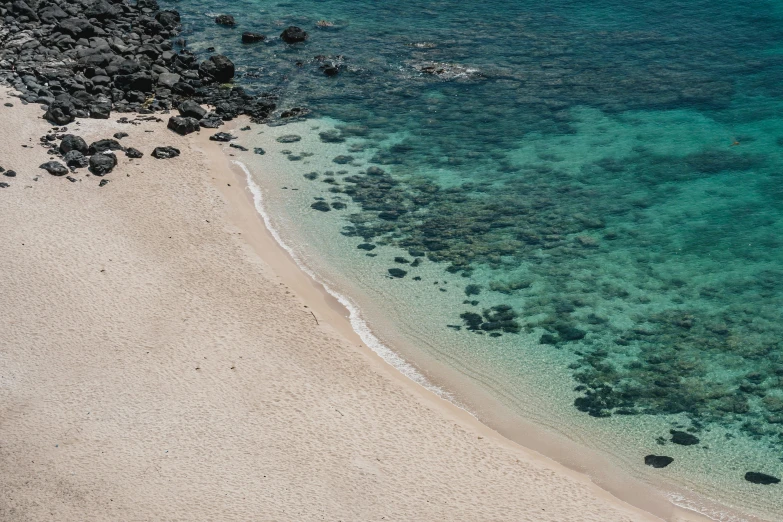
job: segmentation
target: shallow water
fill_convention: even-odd
[[[781,61],[781,2],[667,2],[639,3],[505,2],[409,1],[379,5],[361,1],[253,2],[200,1],[182,5],[189,48],[206,51],[210,45],[236,59],[246,86],[280,94],[282,108],[305,106],[313,111],[311,120],[263,132],[301,137],[254,157],[258,172],[276,173],[262,180],[278,226],[307,264],[352,296],[379,337],[393,341],[397,335],[492,388],[510,407],[588,445],[610,452],[637,477],[663,477],[743,510],[783,519],[781,487],[752,485],[742,479],[747,470],[783,477],[783,268],[782,264],[783,69]],[[288,47],[274,37],[288,24],[299,24],[311,34],[307,44]],[[665,471],[645,467],[642,456],[651,453],[676,458]],[[268,42],[243,47],[238,38],[243,29],[269,34]],[[227,30],[212,23],[214,13],[235,14],[241,27]],[[672,444],[671,429],[693,433],[701,442],[690,446]],[[342,67],[338,77],[327,78],[319,68],[326,60]],[[315,26],[322,18],[335,24],[323,30]],[[241,141],[252,148],[255,138],[246,133]]]

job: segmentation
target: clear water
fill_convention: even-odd
[[[783,477],[783,122],[783,2],[551,2],[370,1],[226,2],[214,0],[173,4],[183,12],[189,48],[204,51],[211,46],[236,60],[246,86],[280,94],[282,108],[305,106],[314,112],[309,121],[263,131],[274,136],[297,134],[302,140],[268,147],[266,155],[252,157],[258,172],[275,173],[262,179],[276,220],[308,264],[352,294],[381,338],[402,337],[493,390],[508,405],[585,444],[612,452],[627,470],[639,477],[662,477],[747,512],[783,520],[783,486],[756,486],[742,480],[747,470]],[[248,47],[239,43],[239,32],[249,29],[273,36],[292,23],[310,32],[309,43],[290,47],[275,39]],[[674,456],[675,462],[663,471],[644,467],[643,456],[649,453]],[[333,79],[322,74],[317,54],[339,62],[343,71]],[[684,447],[671,443],[671,428],[698,436],[700,443]],[[209,16],[218,13],[235,14],[239,29],[216,27]],[[248,134],[241,137],[247,147],[266,137]],[[309,207],[318,200],[329,205],[328,213]],[[402,278],[389,277],[390,267],[407,272]],[[334,25],[318,29],[319,19]]]

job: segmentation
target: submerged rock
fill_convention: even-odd
[[[308,34],[300,28],[295,26],[290,26],[281,33],[280,38],[285,42],[289,44],[303,42],[308,38]]]
[[[323,201],[318,201],[311,204],[311,208],[317,210],[324,212],[327,212],[331,210],[330,206],[327,202]]]
[[[392,269],[388,269],[388,271],[389,275],[395,278],[402,278],[406,276],[407,275],[407,271],[397,268],[390,268]]]
[[[683,431],[675,430],[670,430],[670,434],[672,435],[671,440],[673,443],[686,446],[699,444],[701,439],[689,433]]]
[[[233,16],[229,15],[218,15],[215,19],[215,23],[218,25],[232,27],[236,26],[236,22]]]
[[[242,43],[247,44],[256,43],[265,40],[265,35],[257,33],[251,32],[244,32],[242,35]]]
[[[290,134],[292,135],[284,135],[277,138],[276,141],[280,143],[286,143],[284,144],[297,142],[301,140],[301,136]]]
[[[671,457],[665,456],[652,455],[648,455],[644,457],[644,463],[649,466],[656,468],[665,468],[675,460]]]
[[[767,485],[777,484],[782,481],[778,478],[764,473],[756,472],[747,472],[744,477],[746,481],[756,484]]]

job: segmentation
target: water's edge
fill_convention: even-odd
[[[365,345],[406,378],[444,399],[510,441],[589,477],[591,481],[621,501],[667,520],[716,520],[729,522],[760,521],[764,519],[742,514],[733,509],[680,487],[664,483],[652,484],[641,481],[604,459],[601,455],[579,455],[578,452],[594,453],[598,450],[583,447],[577,443],[519,416],[485,393],[479,400],[465,400],[467,395],[458,388],[441,385],[438,372],[430,372],[427,367],[420,368],[384,343],[372,330],[355,301],[337,290],[306,264],[293,248],[287,244],[275,227],[265,205],[264,191],[254,179],[249,167],[237,159],[229,160],[244,173],[244,181],[252,197],[255,210],[279,247],[285,251],[298,268],[341,304],[347,312],[350,325]],[[477,412],[484,400],[494,402],[490,409],[514,416],[519,425],[540,432],[532,436],[519,429],[509,428],[508,423],[493,422]],[[611,466],[610,470],[603,469],[601,474],[587,463],[591,461],[602,466]],[[668,511],[652,497],[657,495],[669,505]],[[554,434],[561,440],[544,442],[543,437]],[[453,373],[462,375],[463,380],[470,379],[455,368],[450,368]],[[611,474],[613,481],[605,480]],[[565,450],[564,445],[574,446]],[[540,439],[538,444],[534,443],[536,438]]]

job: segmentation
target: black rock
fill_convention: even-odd
[[[369,251],[376,249],[376,245],[368,243],[362,243],[357,246],[357,248],[362,250]]]
[[[265,40],[266,36],[258,33],[250,32],[244,32],[242,35],[242,43],[246,44],[255,43]]]
[[[51,174],[55,176],[62,176],[66,175],[70,172],[68,168],[60,163],[56,161],[52,161],[41,164],[39,168],[43,169],[47,171]]]
[[[143,157],[143,153],[137,149],[133,148],[134,147],[130,147],[125,150],[126,157],[130,158],[135,159]]]
[[[63,158],[65,162],[68,167],[79,168],[83,168],[88,166],[88,159],[80,152],[76,150],[72,150],[65,154]]]
[[[233,148],[243,151],[247,151],[249,150],[245,147],[234,143],[232,143],[229,145],[232,149]]]
[[[98,153],[91,156],[89,162],[89,168],[92,173],[98,176],[102,176],[111,172],[117,163],[117,158],[113,153],[107,152],[101,152],[103,153]]]
[[[292,143],[297,142],[301,140],[301,136],[290,134],[292,135],[284,135],[277,138],[276,141],[280,143]]]
[[[125,137],[127,137],[130,135],[124,132],[118,132],[113,135],[113,137],[118,140],[119,140]]]
[[[744,477],[746,481],[756,484],[767,485],[777,484],[782,481],[778,478],[773,476],[758,472],[747,472]]]
[[[208,116],[204,118],[199,121],[200,126],[206,128],[218,128],[224,124],[223,120],[218,116],[212,115],[214,116]]]
[[[124,148],[119,142],[113,139],[102,139],[104,140],[99,140],[90,144],[87,150],[87,154],[92,155],[106,151],[123,150]]]
[[[76,109],[74,104],[68,95],[63,95],[63,98],[58,97],[48,108],[44,116],[45,119],[57,125],[65,125],[74,121],[76,117]]]
[[[290,44],[300,42],[304,42],[308,36],[306,32],[300,28],[295,26],[290,26],[281,33],[280,38],[285,42]]]
[[[324,212],[327,212],[331,210],[330,206],[327,202],[323,201],[318,201],[312,204],[311,203],[311,208]]]
[[[397,268],[392,268],[387,270],[391,277],[398,278],[402,278],[406,276],[407,275],[407,271]]]
[[[664,468],[673,462],[674,458],[666,456],[650,455],[644,456],[644,461],[646,465],[651,466],[655,468]]]
[[[84,139],[79,136],[74,135],[70,134],[66,134],[63,138],[59,146],[59,150],[63,155],[73,150],[80,152],[83,154],[87,154],[88,150],[88,147]]]
[[[236,26],[236,23],[234,17],[230,15],[218,15],[215,19],[215,23],[219,25],[227,26],[232,27]]]
[[[194,118],[186,117],[171,117],[168,122],[168,128],[181,135],[186,135],[199,130],[200,126],[199,121]]]
[[[677,430],[670,430],[670,434],[672,435],[671,441],[676,444],[688,446],[693,445],[699,444],[700,440],[699,438],[689,433]]]
[[[8,170],[4,172],[3,171],[3,175],[7,177],[16,177],[17,173],[13,170]]]
[[[10,184],[4,182],[0,182],[0,188],[9,188],[10,186]]]
[[[61,21],[57,26],[58,30],[71,36],[75,39],[84,38],[89,38],[95,35],[95,28],[87,19],[79,18],[69,18]]]
[[[181,116],[185,117],[194,118],[200,120],[205,117],[208,112],[199,105],[199,104],[192,100],[187,100],[178,105],[178,110]]]
[[[169,159],[180,155],[180,150],[176,148],[168,146],[162,147],[157,147],[152,151],[152,156],[158,159]]]
[[[258,155],[263,155],[265,154],[265,150],[264,149],[260,147],[256,147],[255,149],[254,147],[254,153]]]
[[[219,132],[209,137],[210,141],[227,142],[236,139],[236,137],[228,133],[223,132]]]
[[[90,117],[94,119],[108,119],[111,114],[111,108],[110,104],[106,103],[98,103],[90,106],[89,113]]]
[[[103,187],[111,181],[107,179],[102,179],[99,183],[99,187]]]
[[[66,179],[71,182],[73,183],[77,182],[77,179],[71,176],[66,176]]]
[[[220,83],[226,83],[231,81],[235,73],[235,68],[234,64],[230,59],[223,55],[215,55],[202,62],[199,67],[199,74],[204,80],[213,81]]]

